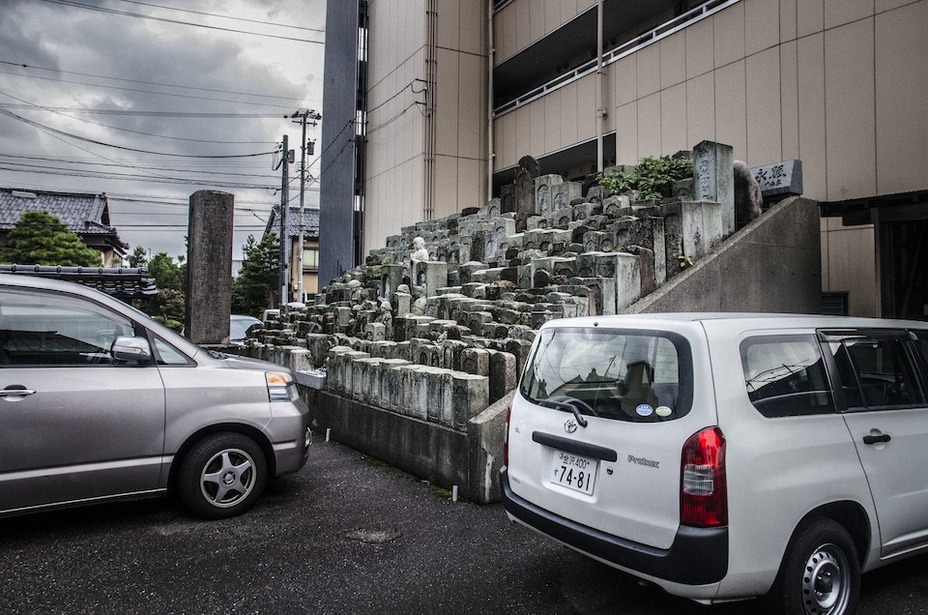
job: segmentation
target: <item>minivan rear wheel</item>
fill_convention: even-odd
[[[856,611],[860,587],[860,570],[857,552],[854,542],[845,528],[832,519],[814,519],[799,528],[789,546],[775,584],[766,598],[770,612],[791,615],[848,615]]]
[[[235,516],[247,510],[261,494],[266,483],[267,465],[263,452],[259,445],[246,436],[236,433],[217,433],[206,437],[195,444],[183,459],[177,478],[178,493],[182,502],[192,513],[207,519],[220,519]]]

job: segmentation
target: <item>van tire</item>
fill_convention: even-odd
[[[831,519],[815,518],[806,522],[798,528],[788,547],[776,580],[771,590],[764,598],[768,612],[789,615],[852,615],[856,610],[860,589],[860,566],[856,547],[849,533],[842,525]]]

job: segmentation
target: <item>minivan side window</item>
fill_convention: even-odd
[[[928,366],[928,331],[915,331],[911,332],[916,336],[916,341],[915,345],[916,351],[920,354],[922,361],[922,365]]]
[[[819,345],[814,335],[801,335],[759,336],[745,339],[741,344],[741,356],[746,388],[750,401],[763,416],[771,418],[833,413],[835,409]]]
[[[869,336],[851,337],[829,343],[835,359],[848,407],[853,408],[878,409],[925,405],[925,393],[918,378],[912,356],[907,350],[910,346],[908,339],[901,334],[897,337]]]
[[[89,301],[61,294],[23,291],[4,292],[0,306],[0,364],[15,366],[96,366],[117,364],[110,351],[116,337],[135,335],[132,322]]]

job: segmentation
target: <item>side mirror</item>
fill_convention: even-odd
[[[153,356],[150,344],[147,339],[140,337],[121,336],[116,338],[111,347],[111,352],[114,359],[122,361],[135,362],[147,362],[151,360]]]

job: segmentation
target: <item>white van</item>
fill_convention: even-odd
[[[598,560],[661,586],[667,591],[705,604],[763,596],[773,612],[809,615],[854,613],[859,593],[860,573],[928,549],[928,322],[772,314],[663,314],[552,320],[540,329],[509,412],[502,483],[504,503],[508,516]]]

